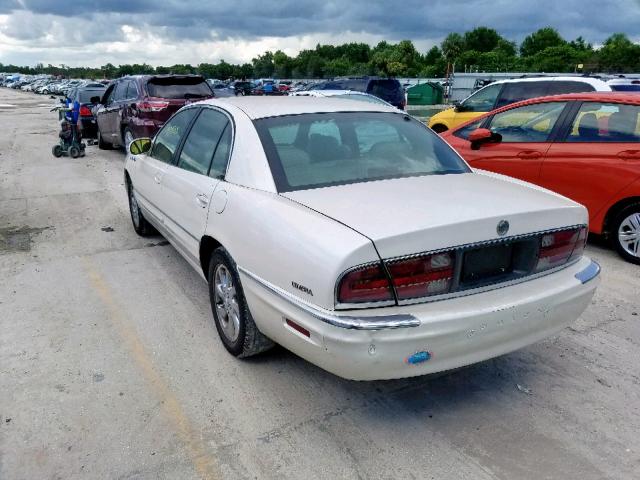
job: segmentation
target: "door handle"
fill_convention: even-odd
[[[640,150],[627,150],[618,153],[618,157],[624,160],[640,160]]]
[[[542,157],[542,153],[538,151],[522,151],[517,154],[518,158],[527,159],[536,159]]]
[[[156,174],[154,177],[154,181],[159,184],[161,183],[162,177],[160,174]]]
[[[208,205],[209,201],[208,197],[204,194],[201,193],[196,195],[196,200],[197,204],[201,207],[204,208]]]

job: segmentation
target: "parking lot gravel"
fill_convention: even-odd
[[[591,241],[586,252],[602,265],[602,283],[589,309],[562,334],[514,353],[439,376],[380,382],[351,382],[335,377],[280,348],[248,360],[236,360],[222,347],[213,324],[206,284],[163,238],[140,239],[131,227],[123,181],[123,153],[88,147],[85,159],[55,158],[49,152],[57,140],[57,115],[48,110],[57,99],[0,88],[0,479],[100,479],[104,478],[221,479],[638,479],[640,468],[640,267],[626,263],[599,241]]]

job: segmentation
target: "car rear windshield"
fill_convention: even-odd
[[[330,113],[303,114],[267,118],[254,121],[265,150],[278,191],[283,192],[378,180],[427,175],[468,173],[470,169],[451,148],[433,132],[412,117],[402,114],[375,112],[334,112]]]
[[[170,78],[153,78],[148,81],[147,87],[149,96],[162,98],[173,99],[198,98],[212,96],[212,91],[206,81],[200,78]]]
[[[381,79],[377,80],[372,80],[370,81],[366,92],[381,98],[392,98],[399,95],[402,95],[402,88],[398,80],[392,79]]]
[[[96,89],[94,90],[86,90],[80,91],[78,96],[79,98],[79,103],[91,103],[91,98],[94,97],[102,97],[106,89]]]

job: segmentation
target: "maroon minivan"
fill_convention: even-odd
[[[95,112],[98,128],[97,136],[99,148],[107,149],[119,146],[124,147],[135,138],[146,137],[153,137],[160,128],[173,114],[187,103],[213,97],[214,95],[209,85],[201,75],[136,75],[123,77],[113,81],[103,95]]]

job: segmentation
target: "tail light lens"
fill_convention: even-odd
[[[348,273],[341,279],[338,289],[338,302],[343,303],[353,303],[374,302],[394,300],[393,294],[389,280],[380,263],[352,271]]]
[[[454,273],[454,264],[452,252],[445,252],[388,263],[388,267],[398,299],[402,300],[446,293],[450,292]]]
[[[583,256],[587,241],[588,235],[588,227],[581,227],[579,233],[577,241],[574,249],[569,260],[577,259]]]
[[[581,255],[584,248],[584,243],[586,239],[586,228],[582,228],[559,231],[542,235],[540,241],[540,250],[537,265],[535,271],[538,272],[567,263],[570,259]]]
[[[81,117],[85,117],[92,116],[92,112],[91,111],[87,106],[83,105],[81,105],[79,110],[79,114]]]
[[[169,106],[169,102],[163,101],[141,101],[136,104],[138,110],[142,112],[156,112],[161,111],[165,109]]]

